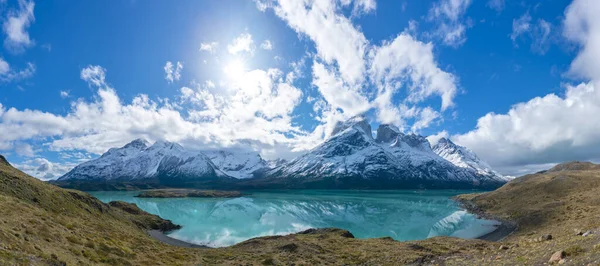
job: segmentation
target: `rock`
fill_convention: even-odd
[[[501,250],[507,250],[510,248],[508,246],[502,245],[498,248]]]
[[[563,250],[562,250],[554,253],[551,257],[549,261],[549,263],[558,263],[562,260],[563,260],[566,255],[565,251]]]
[[[584,231],[583,231],[579,229],[575,229],[575,234],[578,235],[583,235]]]
[[[565,259],[561,259],[558,263],[558,264],[562,264],[566,263],[566,260]]]
[[[537,240],[540,242],[551,240],[552,240],[552,235],[548,234],[547,235],[543,235],[538,238]]]
[[[589,231],[587,231],[581,235],[585,237],[593,234],[593,231],[587,230]]]

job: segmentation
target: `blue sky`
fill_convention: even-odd
[[[394,123],[405,131],[437,137],[446,136],[470,148],[502,173],[515,175],[541,169],[566,160],[596,160],[600,158],[597,110],[596,68],[595,36],[600,36],[600,24],[593,14],[598,9],[592,0],[506,1],[502,0],[310,1],[157,1],[50,1],[4,0],[0,2],[3,46],[0,52],[0,151],[19,167],[40,178],[57,177],[79,162],[96,157],[111,147],[120,146],[135,138],[175,141],[193,149],[232,148],[249,148],[257,150],[266,158],[290,158],[306,151],[326,139],[335,122],[363,113],[371,120],[374,129],[381,123]]]

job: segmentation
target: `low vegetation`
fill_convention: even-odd
[[[595,165],[571,168],[567,165],[545,172],[520,178],[493,192],[459,197],[464,202],[474,203],[469,207],[483,214],[517,222],[519,229],[507,238],[499,242],[438,237],[420,241],[399,242],[389,238],[355,239],[350,232],[339,229],[314,229],[286,236],[273,236],[251,239],[228,248],[185,248],[166,245],[148,236],[146,230],[173,230],[178,226],[141,210],[133,204],[121,202],[103,203],[85,193],[61,188],[37,180],[12,167],[0,155],[0,265],[240,265],[397,265],[408,264],[421,265],[535,265],[548,263],[553,254],[557,254],[558,260],[570,265],[584,265],[600,262],[599,234],[600,224],[600,172]]]

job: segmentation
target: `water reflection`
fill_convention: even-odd
[[[119,200],[135,203],[144,210],[170,220],[184,227],[170,235],[175,238],[193,243],[214,246],[228,246],[254,237],[298,232],[313,227],[336,227],[350,230],[357,238],[364,238],[390,236],[397,240],[413,240],[442,235],[473,238],[493,230],[492,221],[478,220],[472,215],[460,210],[449,198],[465,191],[428,191],[424,192],[404,191],[308,191],[268,191],[254,192],[249,196],[231,199],[215,199],[193,198],[165,199],[134,198],[137,192],[97,192],[91,193],[104,202]]]

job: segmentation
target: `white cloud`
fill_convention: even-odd
[[[453,99],[456,94],[456,77],[449,73],[442,71],[438,66],[433,53],[433,45],[430,43],[425,44],[416,40],[411,36],[406,33],[402,33],[395,38],[392,42],[384,42],[381,47],[376,48],[371,52],[372,62],[370,72],[377,85],[382,91],[391,89],[396,90],[399,86],[408,85],[410,92],[408,100],[414,102],[419,102],[434,94],[440,95],[442,99],[442,104],[441,109],[444,110],[453,105]]]
[[[471,0],[440,0],[433,4],[429,11],[429,20],[435,21],[438,24],[433,34],[433,35],[441,38],[444,44],[455,48],[461,46],[466,40],[466,29],[470,26],[468,21],[464,21],[463,17],[466,11],[471,4]]]
[[[497,12],[501,12],[505,7],[505,0],[489,0],[487,4],[487,6],[491,8],[492,9],[496,10]]]
[[[179,81],[181,77],[181,72],[183,68],[183,64],[179,61],[174,64],[172,62],[168,61],[167,61],[164,67],[165,74],[165,78],[169,83],[173,83],[175,81]]]
[[[550,23],[542,19],[539,19],[535,29],[532,33],[533,42],[531,45],[531,50],[536,53],[541,54],[545,54],[548,50],[550,45],[550,41],[552,26]]]
[[[340,1],[343,6],[347,6],[353,3],[353,8],[352,13],[355,17],[356,16],[364,14],[369,13],[375,10],[377,5],[375,0],[342,0]]]
[[[243,143],[266,153],[281,149],[289,151],[294,148],[293,138],[307,135],[291,124],[291,114],[302,98],[302,92],[281,78],[285,74],[276,69],[247,71],[241,79],[224,85],[227,89],[213,93],[201,87],[181,89],[181,100],[192,105],[183,114],[176,106],[167,100],[163,100],[159,103],[151,100],[145,95],[138,95],[130,103],[124,104],[115,91],[106,82],[105,70],[99,66],[89,66],[82,70],[81,77],[91,85],[98,88],[93,101],[78,100],[72,103],[72,108],[66,115],[60,115],[34,110],[0,109],[0,143],[9,143],[32,139],[42,140],[42,145],[53,151],[66,151],[81,150],[96,154],[100,154],[112,147],[120,146],[140,136],[151,140],[166,140],[179,142],[193,149],[220,147],[226,147]]]
[[[207,43],[201,43],[199,51],[206,51],[210,53],[214,53],[217,51],[219,44],[218,42],[211,42]]]
[[[53,180],[63,175],[67,172],[71,170],[75,165],[74,163],[69,163],[61,164],[63,163],[52,162],[44,158],[36,158],[32,159],[28,159],[21,163],[14,164],[15,167],[21,170],[30,175],[38,178],[42,180]]]
[[[252,37],[252,35],[248,33],[242,33],[236,38],[227,46],[229,54],[237,54],[241,52],[246,52],[252,54],[254,50],[254,43]]]
[[[560,97],[554,94],[549,94],[543,97],[537,97],[527,102],[515,104],[507,114],[498,114],[490,113],[478,119],[477,128],[463,135],[453,136],[457,142],[472,149],[481,157],[495,167],[518,167],[522,165],[557,163],[573,160],[590,160],[600,158],[600,120],[592,118],[600,112],[600,90],[595,83],[583,83],[577,86],[568,85],[564,97]]]
[[[318,62],[313,62],[313,83],[327,102],[329,104],[335,109],[340,108],[344,113],[346,118],[360,114],[368,110],[370,106],[368,99],[359,92],[356,88],[350,87],[343,82],[335,73],[326,68],[326,66]]]
[[[325,1],[316,1],[308,3],[303,1],[281,0],[273,7],[276,14],[287,22],[290,27],[299,33],[304,34],[310,38],[315,44],[318,55],[328,64],[336,64],[342,79],[347,83],[352,86],[363,82],[365,67],[364,57],[368,42],[362,33],[353,26],[350,20],[337,12],[338,8],[335,2]]]
[[[0,76],[5,75],[10,71],[10,65],[2,58],[0,58]]]
[[[3,24],[3,30],[6,35],[4,42],[5,48],[13,52],[18,53],[23,51],[34,44],[33,40],[31,40],[27,29],[35,19],[34,14],[34,8],[35,4],[33,1],[19,0],[19,10],[13,10],[9,12]]]
[[[564,95],[549,94],[516,104],[505,114],[490,113],[478,119],[476,128],[464,134],[452,136],[457,142],[470,148],[503,174],[520,175],[546,169],[558,163],[575,160],[600,161],[600,120],[596,119],[600,111],[600,53],[597,48],[600,44],[600,8],[594,0],[574,0],[565,11],[563,35],[570,41],[580,46],[576,57],[571,64],[569,74],[588,80],[578,85],[565,84]],[[530,16],[526,14],[514,22],[512,39],[516,39],[521,35],[533,31]],[[541,26],[539,34],[543,38],[552,26],[547,24],[548,29],[537,21]]]
[[[28,157],[33,157],[35,154],[31,145],[25,143],[21,143],[16,145],[15,146],[15,151],[18,155]]]
[[[97,87],[101,87],[106,86],[105,79],[105,74],[106,70],[103,67],[99,66],[91,66],[91,65],[81,70],[80,74],[80,78],[87,82],[91,86],[93,85]]]
[[[273,46],[270,40],[265,40],[261,43],[260,47],[265,50],[272,50],[273,48]]]
[[[415,122],[411,128],[412,132],[417,132],[422,129],[429,127],[431,123],[440,118],[441,117],[440,113],[434,110],[430,107],[426,107],[420,110],[419,109],[419,113],[417,121]]]
[[[513,19],[512,30],[510,37],[516,47],[518,47],[517,40],[527,36],[532,42],[531,46],[531,50],[536,53],[541,54],[545,54],[549,48],[550,44],[550,40],[552,28],[552,24],[543,19],[538,19],[536,23],[532,23],[532,18],[528,12],[527,12],[517,19]]]
[[[600,6],[595,0],[575,0],[565,11],[564,29],[563,34],[567,39],[579,45],[581,48],[576,58],[572,61],[569,72],[572,76],[586,78],[596,80],[600,80],[600,50],[597,48],[600,47],[600,15]]]
[[[62,99],[70,97],[69,92],[70,91],[60,91],[60,94],[61,98],[64,98]]]
[[[322,1],[308,2],[283,0],[270,2],[265,8],[272,8],[278,16],[287,22],[290,27],[314,42],[317,53],[314,57],[312,71],[313,79],[312,83],[319,91],[325,102],[315,104],[317,115],[316,119],[324,124],[313,132],[314,137],[320,129],[327,136],[327,131],[337,119],[344,119],[367,111],[373,108],[377,110],[378,121],[403,126],[405,120],[414,118],[417,125],[412,129],[419,130],[428,126],[442,114],[429,107],[415,106],[433,95],[439,95],[442,99],[441,109],[444,110],[453,105],[453,99],[456,93],[456,79],[453,75],[443,71],[438,67],[433,54],[433,44],[425,44],[415,39],[407,32],[401,34],[392,42],[385,42],[380,46],[370,44],[361,31],[356,28],[349,19],[340,12],[340,8],[335,1]],[[403,88],[407,90],[407,98],[398,102],[397,92]],[[352,1],[341,1],[342,7],[351,5]],[[377,91],[369,90],[375,86]],[[296,76],[292,74],[291,81]]]
[[[512,28],[512,32],[510,36],[514,43],[518,37],[525,33],[529,32],[531,27],[531,21],[532,19],[529,13],[530,12],[527,12],[517,19],[513,19]]]
[[[10,65],[0,57],[0,83],[6,83],[23,80],[32,77],[35,73],[36,69],[35,65],[31,63],[27,63],[26,67],[20,70],[12,69]]]
[[[440,139],[449,137],[449,133],[445,130],[444,130],[432,135],[426,137],[430,144],[432,146],[436,145],[439,141]]]

